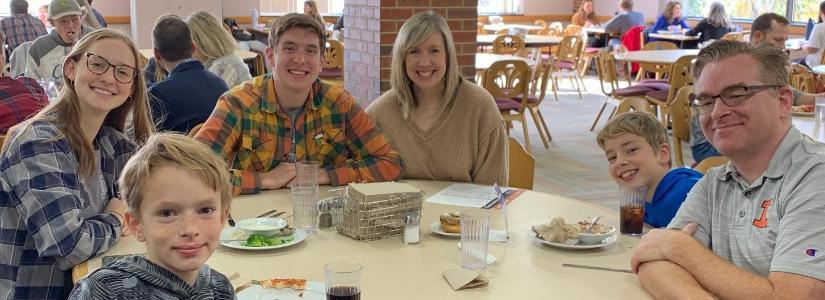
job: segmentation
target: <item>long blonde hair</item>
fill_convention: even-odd
[[[76,64],[80,59],[96,42],[106,39],[113,39],[123,41],[129,48],[136,64],[140,63],[139,54],[135,45],[129,37],[119,31],[108,29],[100,29],[83,36],[74,46],[65,59],[63,65],[65,83],[59,93],[57,99],[31,118],[9,129],[8,137],[13,137],[16,132],[24,130],[35,122],[43,121],[55,124],[63,134],[57,138],[67,138],[70,146],[77,156],[79,163],[79,174],[86,178],[92,175],[95,166],[95,161],[93,147],[85,138],[79,121],[80,117],[80,100],[75,89],[74,82],[65,75],[67,62],[72,59]],[[135,65],[137,71],[133,81],[131,94],[124,104],[110,111],[104,119],[102,126],[111,126],[121,133],[125,132],[126,122],[131,110],[133,115],[132,122],[135,137],[138,143],[143,143],[155,130],[149,115],[144,78],[140,72],[140,65]]]
[[[193,40],[197,47],[195,56],[206,65],[210,65],[213,60],[220,58],[233,53],[237,48],[237,44],[234,39],[218,20],[210,13],[206,11],[198,11],[188,16],[185,21],[189,26]]]
[[[433,33],[438,33],[442,36],[446,53],[446,70],[442,80],[444,88],[441,100],[442,108],[451,104],[463,79],[462,75],[459,69],[454,42],[448,25],[444,19],[432,11],[424,11],[413,16],[403,24],[394,43],[391,67],[391,76],[390,81],[392,89],[398,94],[402,104],[401,108],[403,117],[409,119],[411,115],[411,111],[418,105],[418,101],[413,93],[413,84],[406,71],[405,61],[409,49],[421,44]]]
[[[723,4],[717,1],[711,4],[709,13],[706,19],[709,24],[713,26],[720,27],[724,27],[728,28],[731,27],[730,22],[726,14],[725,8]]]
[[[304,6],[308,5],[312,10],[309,15],[314,19],[320,22],[322,28],[325,28],[325,22],[318,9],[317,6],[316,2],[313,0],[308,0],[304,1]]]

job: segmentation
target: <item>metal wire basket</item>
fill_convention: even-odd
[[[367,241],[396,236],[403,234],[405,225],[405,218],[409,212],[420,212],[424,196],[424,192],[408,184],[392,182],[382,182],[384,183],[349,184],[342,212],[343,217],[336,227],[337,231],[356,240]]]

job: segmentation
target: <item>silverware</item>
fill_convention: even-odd
[[[231,215],[231,212],[228,216],[228,223],[230,226],[231,227],[235,227],[235,225],[236,225],[234,220]]]
[[[269,217],[272,218],[278,217],[280,216],[286,213],[287,212],[281,211],[283,212],[279,212]]]
[[[584,265],[572,264],[563,263],[562,266],[565,267],[576,268],[587,269],[596,270],[607,271],[625,273],[634,273],[630,270],[624,269],[609,268],[605,267],[591,266]]]
[[[591,228],[592,230],[592,228],[602,216],[597,216],[595,217],[594,217],[590,224],[587,227],[583,232],[588,233],[592,233]]]
[[[273,210],[268,211],[262,214],[257,216],[256,218],[262,218],[270,214],[274,213],[278,211],[277,209],[273,209]]]

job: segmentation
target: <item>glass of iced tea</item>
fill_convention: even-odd
[[[620,203],[620,233],[628,235],[641,235],[644,224],[644,209],[646,193],[646,187],[642,186],[643,187],[629,188],[623,188]]]
[[[363,271],[363,267],[360,263],[343,261],[332,262],[325,265],[325,278],[326,300],[359,300],[361,293],[361,276]]]

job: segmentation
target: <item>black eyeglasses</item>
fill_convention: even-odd
[[[131,83],[134,79],[137,73],[137,69],[126,65],[114,65],[104,58],[95,54],[86,52],[85,55],[87,59],[87,68],[94,74],[99,75],[103,75],[112,67],[114,71],[114,78],[121,83]]]
[[[689,94],[690,106],[697,110],[701,115],[713,111],[717,99],[721,100],[725,106],[732,107],[739,106],[752,97],[753,95],[767,89],[780,88],[783,86],[777,85],[737,85],[735,86],[727,87],[719,94],[714,96]]]

